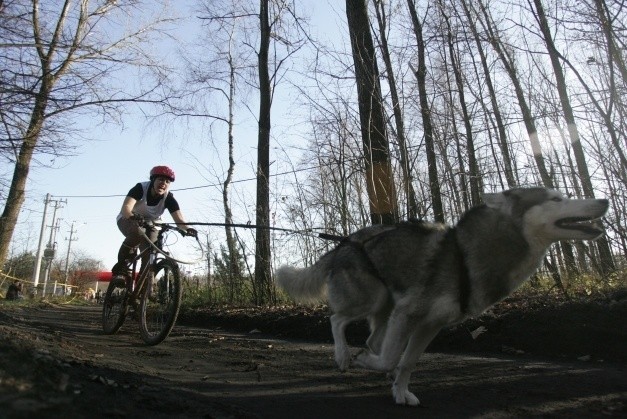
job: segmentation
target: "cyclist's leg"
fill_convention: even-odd
[[[114,276],[119,275],[128,275],[129,271],[129,265],[133,258],[135,254],[136,246],[131,246],[125,241],[121,245],[119,251],[118,250],[117,263],[112,267],[112,272]]]
[[[137,246],[144,241],[141,231],[136,222],[128,219],[121,218],[117,220],[117,225],[119,229],[125,237],[125,238],[118,252],[118,260],[112,270],[113,275],[129,275],[129,263],[133,260]]]
[[[138,243],[141,255],[142,255],[141,260],[141,267],[140,272],[143,272],[144,267],[148,265],[149,257],[150,252],[149,251],[150,245],[145,239],[142,234],[140,243]],[[155,243],[157,239],[158,233],[156,230],[149,229],[143,233],[149,238],[151,243]]]

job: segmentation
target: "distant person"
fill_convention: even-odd
[[[16,280],[11,284],[9,286],[6,295],[6,299],[9,300],[16,300],[22,297],[22,283],[18,281],[20,280]]]
[[[141,233],[146,234],[153,243],[157,240],[157,233],[138,226],[136,219],[140,218],[146,220],[159,221],[163,213],[168,210],[178,227],[186,231],[189,236],[196,237],[197,231],[187,226],[178,203],[169,189],[170,185],[175,179],[175,172],[169,166],[154,166],[150,172],[149,181],[137,183],[128,193],[123,202],[121,210],[117,217],[117,225],[125,238],[118,252],[117,262],[112,269],[112,275],[127,275],[129,263],[133,259],[137,246],[142,251],[150,246]],[[142,260],[142,266],[146,265],[148,253]]]

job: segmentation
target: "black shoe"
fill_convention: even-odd
[[[122,263],[118,262],[113,266],[112,270],[112,274],[114,277],[117,276],[122,276],[126,277],[130,276],[130,271],[128,267],[125,263]]]

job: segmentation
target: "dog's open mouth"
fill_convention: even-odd
[[[603,233],[599,220],[588,217],[569,217],[567,218],[560,219],[555,222],[555,224],[558,228],[574,230],[578,230],[588,234],[592,234],[597,235]]]

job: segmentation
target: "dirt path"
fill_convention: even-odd
[[[488,418],[534,416],[575,417],[627,416],[627,369],[624,364],[589,362],[561,363],[524,357],[485,357],[444,354],[426,354],[419,364],[419,372],[414,374],[411,386],[426,407],[414,408],[395,406],[390,395],[390,383],[384,374],[359,370],[342,373],[335,368],[331,345],[277,340],[257,333],[240,334],[211,329],[177,326],[170,337],[158,347],[146,347],[141,343],[136,322],[128,321],[118,335],[107,336],[100,333],[100,307],[46,306],[28,308],[0,306],[0,418],[44,417],[49,418],[146,417],[225,418],[356,418],[479,417]]]

